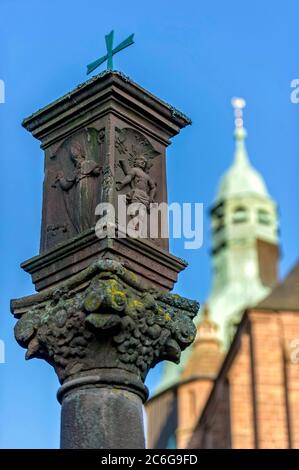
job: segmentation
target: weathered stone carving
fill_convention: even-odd
[[[99,166],[93,160],[87,160],[82,150],[81,142],[74,141],[70,147],[70,157],[74,166],[73,172],[66,174],[62,171],[57,173],[54,185],[58,184],[64,193],[64,200],[67,212],[74,226],[78,232],[90,227],[94,216],[88,209],[90,202],[90,198],[94,199],[96,191],[95,184],[97,184],[95,177],[99,176],[100,172]]]
[[[105,139],[105,129],[103,128],[99,130],[97,134],[97,141],[101,146],[104,143]],[[88,139],[90,142],[91,138],[89,132],[89,128],[87,128],[88,135]]]
[[[153,164],[152,159],[160,154],[154,150],[154,149],[148,140],[141,134],[138,131],[128,128],[122,130],[116,129],[116,135],[115,146],[120,156],[118,160],[117,164],[122,170],[125,176],[122,180],[116,182],[116,188],[119,191],[129,185],[130,189],[126,194],[128,203],[143,203],[148,209],[151,202],[154,202],[156,191],[156,182],[150,177],[149,173],[150,169]]]
[[[144,380],[148,370],[160,361],[166,359],[175,362],[179,362],[181,352],[195,339],[196,329],[192,321],[198,310],[198,303],[176,295],[146,288],[137,276],[125,268],[118,262],[110,260],[100,260],[79,274],[74,276],[57,288],[52,288],[35,295],[13,302],[12,307],[17,316],[20,308],[24,312],[15,327],[15,336],[20,345],[27,348],[26,358],[43,358],[53,365],[61,382],[76,374],[93,369],[106,368],[119,368],[135,374]]]
[[[66,211],[72,225],[77,233],[83,231],[92,226],[95,222],[95,217],[94,210],[99,200],[100,186],[99,177],[101,173],[101,168],[98,162],[93,159],[92,155],[97,153],[97,146],[103,145],[105,137],[105,129],[98,130],[91,128],[87,128],[73,138],[65,141],[60,148],[63,153],[61,160],[62,169],[58,171],[52,185],[53,188],[58,188],[62,191],[63,199]],[[60,153],[58,148],[57,153]]]
[[[114,184],[114,177],[112,172],[110,166],[107,165],[104,169],[103,171],[102,188],[102,200],[105,202],[109,202],[111,194],[113,190]]]
[[[128,169],[125,164],[125,160],[121,160],[122,167],[125,174],[125,178],[121,181],[117,181],[117,189],[120,190],[124,188],[125,186],[130,185],[131,189],[127,194],[127,199],[128,203],[140,203],[144,204],[149,209],[150,203],[154,203],[154,198],[156,191],[156,185],[149,175],[147,173],[147,163],[146,158],[142,155],[138,155],[135,160],[132,168]]]

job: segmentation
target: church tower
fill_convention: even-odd
[[[184,448],[188,443],[211,390],[238,324],[245,309],[254,306],[268,294],[276,283],[279,252],[277,206],[269,194],[262,176],[253,168],[248,157],[245,143],[247,134],[243,124],[243,110],[246,102],[240,98],[233,98],[232,103],[235,114],[235,149],[233,162],[221,179],[215,200],[210,211],[212,231],[212,266],[213,270],[211,291],[206,302],[207,306],[200,316],[197,331],[197,338],[192,348],[188,348],[182,355],[180,364],[176,365],[166,362],[160,384],[146,407],[148,415],[148,442],[150,447],[158,448],[175,447]]]
[[[241,98],[233,98],[232,103],[235,113],[235,151],[234,160],[231,166],[221,179],[217,195],[211,210],[212,228],[212,260],[213,274],[211,294],[208,299],[209,308],[213,319],[220,327],[220,336],[225,346],[229,345],[234,331],[234,327],[244,309],[253,305],[266,296],[277,281],[277,268],[279,255],[277,210],[276,205],[269,194],[262,176],[253,168],[248,157],[245,142],[247,134],[243,124],[243,110],[246,102]]]
[[[233,98],[232,103],[235,115],[235,128],[234,132],[235,148],[233,163],[221,179],[215,200],[211,209],[212,241],[212,267],[213,271],[211,292],[207,300],[211,318],[219,327],[218,335],[225,349],[229,346],[237,324],[244,309],[257,303],[267,295],[277,281],[279,251],[277,207],[267,190],[263,177],[254,169],[250,162],[245,145],[247,133],[243,125],[243,110],[245,106],[245,100],[241,98]],[[179,366],[166,361],[161,381],[155,393],[159,393],[178,383],[193,349],[189,348],[181,355],[181,361]]]

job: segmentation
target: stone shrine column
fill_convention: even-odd
[[[25,359],[38,358],[43,359],[53,366],[61,385],[58,391],[58,399],[62,406],[61,419],[61,448],[109,449],[144,448],[144,437],[142,407],[148,395],[144,382],[149,369],[165,359],[178,363],[182,351],[194,341],[196,330],[193,320],[198,310],[198,303],[170,293],[180,271],[186,267],[186,262],[168,253],[168,241],[159,231],[155,238],[119,236],[122,227],[117,223],[123,216],[118,210],[118,196],[122,195],[127,208],[131,202],[143,203],[148,214],[151,203],[167,202],[165,163],[165,150],[171,138],[190,122],[184,115],[155,97],[118,72],[108,71],[95,77],[25,120],[23,124],[40,141],[45,152],[45,171],[40,254],[21,265],[31,275],[38,293],[11,302],[12,312],[16,318],[15,336],[19,344],[27,350]],[[95,228],[97,221],[95,211],[97,205],[102,202],[113,204],[116,215],[114,236],[98,237]],[[161,223],[167,224],[165,213]]]

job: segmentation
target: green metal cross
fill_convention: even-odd
[[[112,71],[113,67],[113,55],[119,52],[123,49],[133,44],[134,42],[134,34],[132,34],[122,42],[118,46],[113,49],[114,30],[112,30],[109,34],[105,36],[106,45],[107,51],[106,55],[93,62],[87,66],[87,74],[89,74],[95,70],[99,66],[107,60],[107,69]]]

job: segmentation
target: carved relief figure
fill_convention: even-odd
[[[115,145],[118,157],[116,161],[116,174],[118,174],[118,180],[116,183],[116,189],[119,191],[128,186],[129,190],[126,194],[128,203],[136,203],[143,204],[148,210],[156,195],[157,189],[157,185],[149,173],[154,162],[154,158],[160,154],[153,147],[149,140],[139,132],[134,129],[128,128],[120,129],[116,128],[116,136]],[[119,180],[119,167],[126,176],[121,180]]]
[[[136,156],[132,167],[128,168],[124,160],[120,160],[120,164],[125,174],[125,178],[121,181],[118,181],[116,184],[117,189],[120,190],[124,188],[125,186],[130,185],[131,189],[127,194],[127,201],[130,203],[141,203],[145,205],[148,210],[150,203],[154,202],[154,198],[156,193],[156,184],[148,174],[149,168],[148,162],[146,157],[142,154]]]
[[[80,232],[89,228],[94,224],[95,218],[94,209],[97,203],[97,194],[99,191],[98,177],[101,171],[100,166],[93,160],[86,158],[81,145],[77,140],[70,144],[69,157],[73,166],[73,170],[66,172],[61,171],[57,173],[54,188],[57,184],[62,190],[67,213],[76,231]]]

